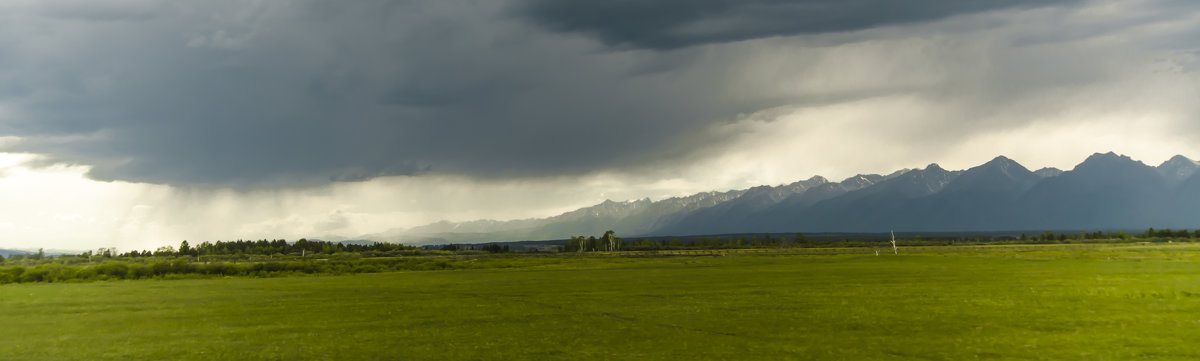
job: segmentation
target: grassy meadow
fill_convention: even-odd
[[[0,285],[0,360],[650,360],[960,360],[985,359],[1078,360],[1197,359],[1200,351],[1193,341],[1200,339],[1200,243],[901,248],[900,256],[865,250],[658,257],[564,256],[554,262],[509,260],[504,268],[284,277],[14,284]]]

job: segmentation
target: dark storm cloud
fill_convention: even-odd
[[[629,54],[594,54],[594,44],[545,33],[497,15],[500,9],[452,1],[338,3],[333,9],[328,2],[266,2],[253,6],[232,2],[189,2],[190,7],[161,6],[103,9],[92,16],[82,9],[64,17],[58,8],[3,14],[10,30],[4,52],[21,55],[4,61],[0,76],[13,85],[0,100],[9,111],[0,122],[0,133],[24,138],[8,150],[43,154],[45,163],[64,162],[94,166],[89,176],[97,179],[244,187],[311,184],[430,172],[509,177],[586,172],[641,160],[674,145],[689,129],[757,106],[718,98],[718,94],[681,91],[679,84],[661,83],[652,75],[630,75],[631,68],[648,61]],[[55,32],[37,31],[53,23]]]
[[[767,37],[851,31],[890,25],[935,20],[955,15],[1025,6],[1046,6],[1077,1],[1071,0],[916,0],[906,1],[884,0],[663,0],[659,1],[613,0],[561,1],[557,0],[524,0],[512,9],[514,13],[552,30],[589,34],[609,45],[654,49],[671,49],[701,44],[727,42]]]
[[[333,1],[259,2],[255,1],[113,2],[94,9],[0,4],[0,134],[22,138],[7,150],[42,154],[41,162],[90,165],[92,178],[186,185],[268,187],[371,179],[378,176],[448,173],[480,178],[562,175],[674,162],[705,150],[721,150],[732,136],[706,132],[745,115],[782,105],[822,105],[899,93],[981,95],[979,102],[1002,107],[1033,85],[1048,88],[1076,80],[1040,74],[1029,69],[1074,69],[1079,78],[1095,79],[1109,70],[1087,63],[1098,55],[1067,46],[1013,53],[987,48],[1004,41],[912,36],[849,44],[799,44],[780,38],[710,47],[677,47],[692,44],[769,36],[851,30],[1034,4],[1020,1],[909,1],[904,8],[877,2],[724,1],[595,2]],[[610,52],[607,44],[652,48]],[[572,33],[591,33],[602,42]]]

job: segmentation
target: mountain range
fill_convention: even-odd
[[[1095,230],[1161,228],[1197,228],[1200,222],[1200,163],[1178,155],[1157,166],[1150,166],[1129,157],[1110,152],[1094,154],[1069,171],[1048,168],[1032,171],[1003,155],[971,169],[950,171],[933,164],[921,169],[905,169],[886,175],[871,174],[857,175],[835,183],[819,176],[788,184],[718,192],[707,192],[661,200],[609,201],[547,218],[500,221],[441,222],[408,229],[397,229],[360,238],[409,244],[557,239],[578,235],[597,235],[611,229],[626,237],[769,232],[938,232],[1032,230]]]
[[[13,255],[19,254],[21,255],[30,254],[30,252],[22,251],[18,250],[4,249],[0,249],[0,257],[10,257]]]

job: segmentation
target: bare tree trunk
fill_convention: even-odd
[[[892,231],[891,234],[891,242],[893,246],[894,254],[898,255],[898,248],[896,244],[896,240],[894,235],[894,231]]]

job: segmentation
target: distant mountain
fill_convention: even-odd
[[[1029,189],[1042,178],[1018,163],[1004,156],[1000,156],[984,164],[967,170],[945,187],[941,193],[946,194],[983,193],[1019,194]]]
[[[846,179],[838,183],[827,183],[814,187],[806,192],[793,195],[781,201],[779,205],[775,208],[785,209],[792,208],[804,208],[825,200],[832,198],[873,185],[885,179],[885,177],[876,174],[862,175],[861,174]]]
[[[776,187],[766,186],[761,186],[750,188],[737,198],[709,207],[696,210],[676,221],[668,227],[658,230],[658,233],[673,232],[693,234],[700,233],[716,234],[721,233],[733,233],[741,230],[729,227],[729,225],[745,224],[750,217],[790,197],[803,194],[811,189],[825,185],[830,183],[824,177],[816,176],[806,180]]]
[[[961,173],[948,171],[935,164],[931,164],[924,169],[908,171],[893,177],[884,179],[874,184],[822,201],[801,209],[786,209],[778,210],[786,214],[794,215],[792,219],[784,219],[782,223],[774,223],[762,225],[766,229],[778,232],[785,231],[804,230],[822,232],[844,229],[856,229],[870,232],[879,231],[886,231],[895,227],[895,220],[909,212],[901,207],[907,201],[937,193]],[[768,214],[759,217],[768,218]]]
[[[1094,154],[1070,171],[1040,182],[1022,196],[1019,203],[1022,207],[1014,210],[1014,217],[1020,216],[1018,224],[1031,229],[1046,229],[1139,228],[1162,224],[1164,215],[1168,213],[1164,206],[1169,194],[1164,177],[1154,168],[1126,156],[1111,153]]]
[[[1170,186],[1176,186],[1182,183],[1194,175],[1200,168],[1200,163],[1197,162],[1180,155],[1177,155],[1159,165],[1156,169],[1165,179]]]
[[[851,192],[866,188],[909,171],[906,169],[885,177],[877,174],[857,175],[846,179],[838,183],[827,183],[814,187],[803,193],[795,194],[768,208],[759,211],[752,215],[745,217],[746,222],[742,224],[730,224],[725,226],[728,231],[722,233],[756,232],[770,229],[789,229],[794,223],[807,217],[805,213],[810,207],[823,201],[836,198]],[[682,231],[678,233],[690,234]],[[749,228],[756,231],[747,231]]]
[[[6,257],[6,258],[16,254],[26,255],[27,254],[33,254],[30,252],[18,250],[4,249],[0,249],[0,256]]]
[[[43,254],[48,256],[69,255],[76,255],[87,251],[80,250],[60,249],[46,249],[44,248],[40,250]],[[14,255],[33,255],[38,253],[39,249],[0,249],[0,255],[7,257]]]
[[[655,202],[648,199],[620,202],[608,200],[596,205],[579,209],[548,218],[501,221],[485,220],[465,222],[441,222],[409,229],[394,229],[386,232],[357,237],[368,239],[417,245],[441,243],[477,243],[497,241],[557,239],[580,235],[597,235],[609,230],[621,230],[622,234],[649,234],[694,212],[733,200],[744,194],[746,190],[732,190],[725,192],[703,192],[684,197],[674,197]]]
[[[1000,156],[984,164],[965,171],[935,194],[906,202],[901,208],[907,210],[903,215],[903,223],[908,225],[907,230],[940,229],[951,231],[996,230],[1010,229],[1016,226],[1007,212],[1018,207],[1017,199],[1043,178],[1007,157]]]
[[[1200,173],[1196,173],[1186,179],[1172,190],[1173,198],[1168,208],[1171,214],[1163,218],[1170,220],[1172,225],[1178,226],[1195,224],[1200,217]]]
[[[933,163],[923,169],[905,169],[886,175],[858,175],[835,183],[819,176],[788,184],[718,192],[707,192],[661,200],[607,201],[549,218],[502,221],[441,222],[405,230],[401,229],[359,238],[411,243],[455,242],[464,243],[567,238],[576,235],[598,235],[610,229],[625,237],[774,232],[942,232],[1089,229],[1200,228],[1200,163],[1179,155],[1154,168],[1127,156],[1111,153],[1096,153],[1069,171],[1047,168],[1032,171],[1003,155],[964,171],[949,171]]]
[[[1059,170],[1061,169],[1050,167],[1046,167],[1033,172],[1040,177],[1045,178],[1054,177],[1062,174],[1065,171]]]

